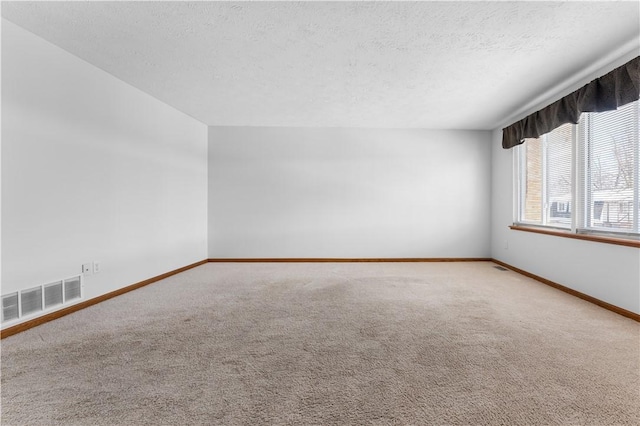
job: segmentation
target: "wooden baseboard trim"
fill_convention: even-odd
[[[47,314],[19,324],[0,330],[0,339],[2,339],[64,316],[161,280],[209,262],[214,263],[341,263],[352,262],[356,263],[369,262],[460,262],[491,261],[506,268],[564,292],[636,321],[640,323],[640,315],[585,294],[495,259],[487,258],[234,258],[228,259],[210,258],[165,273],[111,292]]]
[[[640,323],[640,314],[635,313],[603,301],[594,297],[588,295],[549,280],[495,259],[492,259],[493,262],[520,274],[528,277],[564,292],[589,302],[608,310],[636,321]]]
[[[491,258],[210,258],[207,262],[218,263],[351,263],[374,262],[380,263],[385,262],[466,262],[491,261]]]
[[[173,270],[145,280],[113,291],[105,294],[76,304],[41,316],[7,328],[0,331],[0,340],[34,327],[70,314],[112,298],[126,293],[185,271],[203,264],[207,263],[207,259]]]

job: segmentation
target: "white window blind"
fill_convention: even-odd
[[[545,205],[546,223],[549,225],[563,227],[567,228],[571,227],[572,187],[572,151],[574,126],[570,124],[565,124],[546,135],[547,155],[546,162],[547,166],[546,175],[546,190]]]
[[[638,199],[638,176],[640,168],[638,135],[640,125],[639,112],[640,104],[637,100],[614,111],[583,114],[581,121],[582,136],[586,149],[585,165],[579,179],[584,189],[585,212],[584,229],[612,232],[623,232],[638,233],[639,204]]]

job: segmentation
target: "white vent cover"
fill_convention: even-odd
[[[21,309],[22,315],[28,315],[28,314],[40,311],[43,309],[42,296],[42,287],[37,287],[21,291]]]
[[[63,285],[62,281],[58,281],[58,282],[50,284],[44,286],[44,305],[45,309],[54,306],[58,305],[63,303]]]
[[[17,291],[16,293],[6,295],[2,297],[2,322],[6,321],[19,318],[19,312],[18,301],[19,299]]]
[[[82,276],[78,275],[73,277],[9,294],[2,296],[2,323],[19,319],[26,316],[33,316],[37,313],[49,310],[54,310],[54,308],[68,304],[75,300],[82,298]]]
[[[64,281],[64,298],[65,302],[71,300],[76,299],[81,297],[81,280],[79,276]]]

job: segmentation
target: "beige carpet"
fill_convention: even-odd
[[[490,262],[464,263],[266,264],[208,264],[2,341],[2,425],[152,425],[221,424],[362,425],[416,424],[457,425],[640,424],[640,324],[511,272],[498,271]]]

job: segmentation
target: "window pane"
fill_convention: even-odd
[[[539,139],[527,139],[523,146],[525,152],[523,188],[524,192],[524,202],[521,220],[528,222],[542,223],[542,141]]]
[[[521,162],[522,168],[521,183],[520,220],[524,222],[558,227],[570,227],[572,215],[572,163],[573,125],[569,124],[560,127],[551,132],[536,139],[527,139],[523,147],[524,153]]]
[[[547,217],[547,224],[554,226],[571,227],[572,187],[572,146],[573,124],[565,124],[546,135],[546,198],[545,202]]]
[[[585,186],[586,227],[614,231],[637,232],[638,205],[635,187],[640,165],[638,159],[638,129],[639,123],[638,112],[639,104],[637,101],[613,111],[583,114],[583,124],[587,147],[586,172],[582,179]]]

